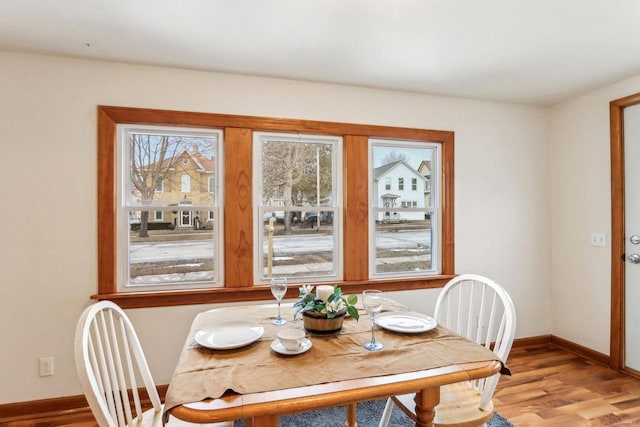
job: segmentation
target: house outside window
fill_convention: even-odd
[[[370,278],[396,277],[415,277],[440,274],[441,234],[439,218],[440,210],[432,197],[415,199],[418,182],[422,182],[421,187],[425,187],[426,178],[419,172],[420,166],[426,161],[430,166],[439,165],[440,151],[440,144],[436,143],[395,140],[381,140],[370,138],[370,178],[369,182],[371,210],[370,208],[369,268]],[[392,194],[387,191],[386,183],[390,177],[397,178],[399,183],[410,180],[413,189],[407,190],[399,185],[398,194]]]
[[[272,277],[287,277],[301,283],[340,280],[342,275],[341,250],[342,246],[341,231],[341,195],[338,172],[341,168],[341,148],[342,138],[316,135],[296,135],[272,133],[254,133],[254,187],[259,190],[255,192],[256,220],[255,258],[258,262],[255,280],[259,283],[265,283]]]
[[[191,177],[203,176],[203,182],[220,169],[214,163],[220,156],[222,145],[222,132],[217,130],[199,130],[149,126],[119,125],[117,129],[119,157],[123,159],[118,176],[118,207],[121,217],[137,219],[133,221],[119,221],[117,272],[120,292],[194,288],[207,288],[219,286],[222,275],[219,228],[202,231],[196,234],[177,233],[178,228],[193,227],[193,218],[201,213],[203,217],[219,209],[220,191],[209,192],[207,187],[202,191],[190,185]]]

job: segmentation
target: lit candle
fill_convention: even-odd
[[[328,298],[332,295],[334,291],[334,287],[331,285],[320,285],[316,287],[316,297],[324,302],[327,302]]]

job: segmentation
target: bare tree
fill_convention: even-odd
[[[400,152],[396,150],[393,150],[384,156],[381,161],[383,165],[390,164],[398,161],[402,161],[406,163],[410,162],[409,161],[409,157],[404,153]]]
[[[271,198],[282,198],[283,206],[300,206],[304,201],[317,203],[318,175],[320,177],[320,193],[322,197],[331,191],[331,154],[328,147],[321,144],[301,143],[294,143],[282,141],[267,141],[263,147],[263,195],[265,204],[273,204]],[[292,212],[285,210],[284,221],[285,232],[291,231],[292,219]],[[318,166],[320,170],[318,174]]]
[[[163,174],[173,167],[178,158],[177,154],[182,144],[182,136],[175,136],[144,134],[131,134],[130,146],[131,182],[140,195],[142,204],[150,204],[153,200],[157,188],[162,182]],[[139,237],[148,237],[148,209],[141,212]]]

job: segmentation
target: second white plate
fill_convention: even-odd
[[[420,313],[412,312],[389,312],[376,315],[375,323],[383,328],[397,332],[406,333],[422,333],[433,329],[437,326],[437,322],[431,317]]]
[[[252,343],[259,339],[264,334],[264,327],[258,324],[247,322],[231,322],[204,328],[196,332],[194,339],[201,346],[213,349],[231,349],[241,347]]]

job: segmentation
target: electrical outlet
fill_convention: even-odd
[[[592,232],[591,235],[591,246],[605,247],[606,245],[606,233]]]
[[[40,365],[40,376],[50,376],[54,375],[54,359],[51,355],[50,357],[43,357],[39,359]]]

